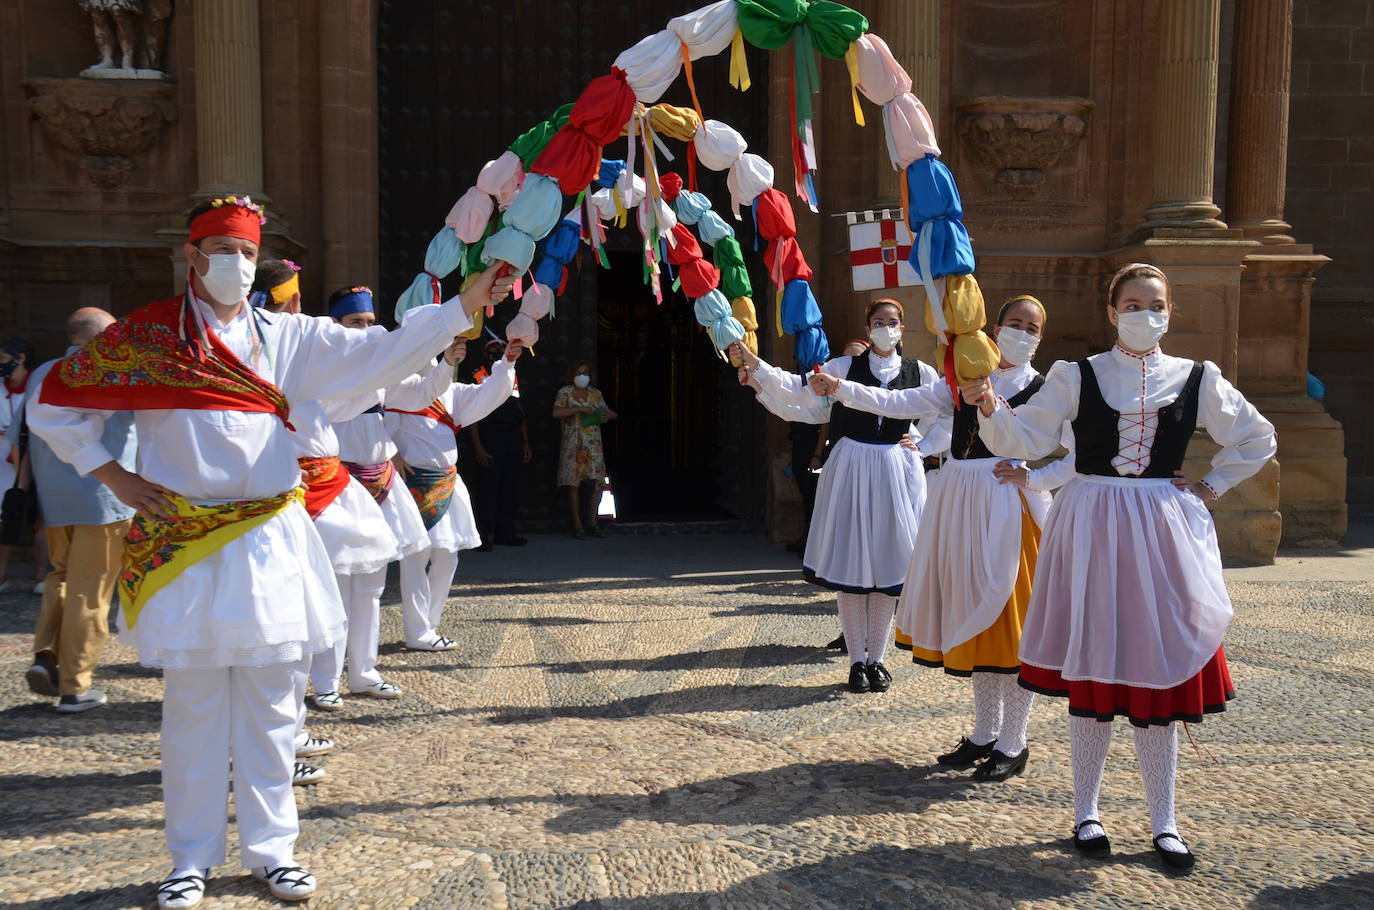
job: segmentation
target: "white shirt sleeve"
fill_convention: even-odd
[[[989,450],[1000,457],[1034,460],[1048,456],[1059,447],[1065,422],[1073,420],[1077,413],[1080,380],[1077,364],[1059,360],[1053,365],[1043,385],[1029,401],[1013,409],[999,398],[992,416],[978,415],[980,437]]]
[[[950,390],[937,379],[914,388],[894,390],[865,385],[847,380],[842,380],[835,398],[849,407],[890,418],[925,419],[937,419],[953,414],[953,402]]]
[[[940,454],[949,450],[952,439],[952,417],[945,416],[938,418],[924,418],[921,424],[921,437],[918,442],[918,451],[924,458]]]
[[[441,359],[422,372],[412,374],[386,389],[386,405],[399,410],[412,411],[424,409],[448,390],[453,383],[454,367]]]
[[[301,399],[351,398],[392,385],[424,367],[459,334],[472,327],[472,319],[463,311],[460,298],[455,296],[441,306],[424,306],[410,313],[402,326],[392,332],[379,334],[348,329],[328,319],[304,316],[290,317],[300,321],[302,335],[298,349],[285,366],[282,388],[290,398]]]
[[[814,394],[802,376],[778,368],[761,361],[753,374],[762,392],[766,393],[779,403],[786,405],[797,405],[808,408],[821,407],[829,408],[829,404]],[[822,366],[822,370],[831,375],[843,377],[848,374],[852,358],[845,356],[830,361]]]
[[[785,421],[812,424],[826,424],[830,421],[831,406],[822,402],[817,398],[817,405],[809,406],[783,403],[766,391],[760,390],[756,392],[756,399],[766,410]]]
[[[1242,481],[1259,471],[1275,454],[1277,449],[1275,429],[1271,423],[1222,376],[1216,364],[1205,361],[1199,397],[1199,418],[1209,434],[1222,448],[1212,459],[1212,469],[1202,481],[1219,497]]]
[[[68,463],[82,476],[88,475],[95,469],[116,460],[102,442],[104,424],[114,411],[62,407],[42,403],[41,398],[30,402],[27,411],[28,424],[32,432],[44,440],[59,458]]]
[[[1070,452],[1064,456],[1040,468],[1029,470],[1028,489],[1037,492],[1050,492],[1062,486],[1076,475],[1076,462],[1074,453]]]
[[[515,364],[504,357],[494,365],[490,376],[479,385],[453,383],[450,387],[450,402],[449,409],[455,424],[465,426],[478,422],[497,408],[512,394],[515,378]]]

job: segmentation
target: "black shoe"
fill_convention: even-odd
[[[490,552],[494,550],[493,544],[489,541],[483,541],[476,550],[478,552]]]
[[[1111,853],[1110,839],[1104,834],[1084,840],[1079,838],[1080,829],[1090,824],[1096,824],[1101,827],[1101,822],[1096,819],[1088,819],[1075,825],[1073,831],[1073,843],[1076,849],[1085,856],[1094,857],[1105,857]]]
[[[879,693],[887,691],[891,687],[892,678],[890,673],[881,662],[865,665],[865,674],[868,680],[870,691]]]
[[[870,691],[870,683],[863,663],[859,662],[855,662],[851,667],[848,683],[849,692],[858,693],[864,693]]]
[[[962,738],[955,749],[950,752],[937,756],[937,762],[942,765],[953,768],[960,769],[971,767],[979,761],[989,756],[995,750],[996,740],[983,745],[975,744],[966,738]]]
[[[589,539],[589,533],[583,529],[579,528],[572,531],[572,537],[576,540],[585,540]]]
[[[597,525],[587,530],[587,533],[592,537],[600,539],[604,539],[606,535],[602,529]]]
[[[973,780],[984,781],[1004,781],[1011,777],[1023,773],[1028,760],[1029,752],[1028,746],[1015,756],[1008,756],[995,748],[991,753],[975,770],[971,776]]]
[[[1193,869],[1195,864],[1195,856],[1189,851],[1185,842],[1177,834],[1165,833],[1153,838],[1155,849],[1169,871],[1185,874]],[[1159,843],[1166,838],[1175,840],[1180,844],[1184,846],[1185,852],[1181,853],[1170,851],[1162,848]]]
[[[499,545],[503,546],[522,547],[528,545],[528,539],[518,536],[510,536],[508,537],[497,537],[494,542]]]
[[[846,650],[847,648],[843,632],[840,636],[828,643],[825,647],[828,649]]]

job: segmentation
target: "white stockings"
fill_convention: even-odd
[[[996,740],[998,751],[1009,756],[1019,755],[1026,747],[1026,732],[1034,694],[1019,685],[1016,673],[975,672],[972,677],[973,685],[975,724],[970,741],[979,745],[985,745]]]
[[[1135,747],[1154,835],[1177,834],[1175,814],[1175,783],[1177,767],[1176,729],[1172,723],[1166,726],[1133,727]],[[1111,723],[1071,715],[1070,723],[1076,823],[1099,818],[1098,803],[1111,735]],[[1160,843],[1161,848],[1178,852],[1186,851],[1181,841],[1169,837]],[[1104,833],[1098,826],[1088,825],[1079,831],[1080,839],[1090,839]]]
[[[853,594],[840,592],[837,597],[841,625],[848,651],[850,663],[879,663],[883,661],[892,637],[895,618],[896,598],[881,593]]]
[[[1176,838],[1168,838],[1160,842],[1161,849],[1186,853],[1183,843],[1179,840],[1175,817],[1175,783],[1177,768],[1177,744],[1175,727],[1172,723],[1166,726],[1153,726],[1134,729],[1135,745],[1154,835],[1173,834]]]

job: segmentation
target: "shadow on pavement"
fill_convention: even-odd
[[[59,736],[82,737],[120,736],[125,737],[159,732],[161,720],[161,701],[113,701],[96,709],[78,714],[59,714],[53,709],[54,701],[49,698],[0,710],[0,741],[22,741],[35,738],[47,738]]]
[[[1050,901],[1092,889],[1094,880],[1091,869],[1047,869],[1043,872],[1026,872],[1037,865],[1035,855],[1053,844],[1027,844],[990,848],[977,848],[958,842],[927,848],[876,847],[856,853],[829,857],[819,862],[778,869],[747,879],[721,892],[660,894],[646,897],[600,899],[561,906],[561,910],[700,910],[725,906],[780,906],[779,901],[798,910],[835,906],[861,907],[865,910],[903,910],[952,906],[949,887],[971,892],[1007,907],[1027,902]],[[942,890],[925,893],[932,886]]]
[[[1288,910],[1295,907],[1310,908],[1314,910],[1342,910],[1351,908],[1374,906],[1374,871],[1337,877],[1318,884],[1302,886],[1271,886],[1261,891],[1249,906],[1254,910]]]

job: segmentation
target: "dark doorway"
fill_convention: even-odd
[[[714,442],[722,432],[716,380],[722,365],[694,317],[690,303],[679,294],[668,295],[660,305],[642,281],[639,253],[611,253],[611,270],[601,274],[598,284],[598,376],[602,387],[621,419],[605,427],[608,462],[621,519],[630,521],[701,520],[737,517],[721,503],[721,452]]]
[[[607,72],[619,52],[663,28],[668,19],[701,5],[693,0],[511,0],[498,4],[468,0],[441,3],[380,0],[378,50],[379,95],[380,303],[387,310],[422,267],[425,248],[455,200],[473,184],[478,170],[530,126],[576,96],[588,81]],[[606,454],[623,520],[690,520],[728,516],[762,522],[766,493],[764,415],[735,383],[733,371],[715,357],[684,296],[677,292],[658,307],[642,280],[637,231],[619,230],[608,245],[615,268],[603,271],[586,252],[578,257],[554,318],[543,322],[536,356],[521,359],[520,386],[535,460],[526,472],[518,517],[526,529],[560,528],[567,518],[555,483],[560,431],[549,413],[569,362],[585,358],[598,365],[598,383],[623,419],[606,427]],[[695,81],[705,115],[734,125],[754,149],[767,149],[767,54],[748,50],[754,88],[741,94],[728,86],[728,55],[696,61]],[[703,170],[701,187],[719,213],[729,218],[724,176]],[[692,100],[681,78],[661,100],[686,107]],[[499,308],[491,326],[500,334],[519,306],[509,301]],[[752,248],[752,224],[734,221],[747,251]],[[671,143],[678,160],[664,167],[685,172],[684,145]],[[607,158],[625,158],[623,141],[604,149]],[[444,281],[444,294],[458,291],[458,277]],[[755,286],[765,286],[760,266]]]

